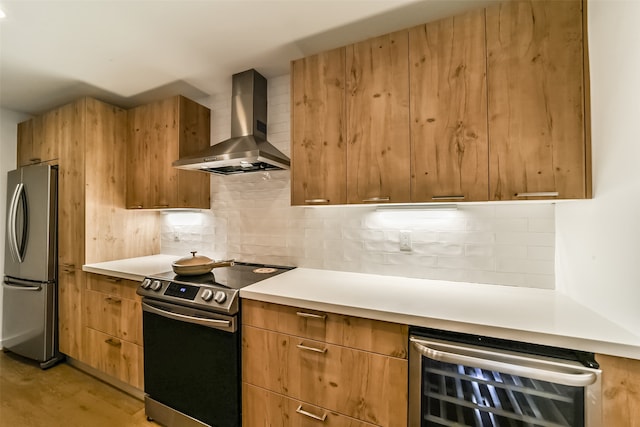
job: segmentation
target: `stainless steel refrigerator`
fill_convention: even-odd
[[[33,165],[8,172],[7,197],[7,227],[5,235],[5,254],[2,315],[2,347],[9,351],[40,362],[42,369],[52,366],[60,359],[57,340],[57,168],[47,165]]]

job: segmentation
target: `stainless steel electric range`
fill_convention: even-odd
[[[209,426],[216,427],[236,427],[241,425],[241,344],[239,324],[241,313],[239,297],[239,289],[288,271],[291,267],[237,262],[231,266],[214,269],[212,273],[198,276],[179,276],[171,272],[146,277],[139,287],[137,293],[142,296],[144,351],[145,408],[147,417],[169,427]]]

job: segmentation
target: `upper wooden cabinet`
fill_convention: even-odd
[[[209,189],[210,176],[204,173],[180,170],[172,167],[171,163],[179,158],[202,150],[209,146],[210,138],[210,110],[182,96],[176,96],[171,98],[134,108],[128,111],[128,120],[129,136],[127,158],[127,192],[126,202],[127,208],[136,209],[194,208],[210,209]]]
[[[590,197],[590,182],[585,125],[584,50],[582,0],[562,1],[529,1],[507,2],[486,9],[488,64],[488,119],[490,150],[490,200],[526,199],[541,194],[544,198],[555,197],[565,199]]]
[[[58,158],[58,154],[60,139],[59,125],[61,119],[58,113],[58,109],[43,115],[34,117],[27,121],[18,124],[17,135],[17,165],[20,167],[44,162],[55,163]]]
[[[409,32],[409,51],[411,107],[411,201],[416,202],[480,200],[488,200],[488,147],[487,134],[485,25],[484,10],[479,10],[412,28]]]
[[[519,200],[534,198],[591,198],[589,133],[586,119],[588,71],[585,60],[583,4],[581,0],[554,1],[524,0],[501,4],[346,46],[345,129],[339,119],[342,108],[339,87],[335,79],[317,77],[341,72],[340,49],[295,61],[292,66],[292,204],[342,204],[342,199],[324,190],[347,191],[347,203]],[[340,186],[342,153],[326,147],[344,135],[347,143],[345,184]]]
[[[343,204],[347,203],[346,190],[346,158],[345,87],[346,72],[345,63],[345,49],[341,48],[291,62],[291,71],[291,134],[292,156],[296,160],[292,164],[291,204],[295,205],[316,204]]]
[[[408,166],[410,161],[409,116],[408,53],[408,31],[401,31],[346,46],[347,89],[347,197],[349,203],[393,203],[410,201],[410,171]]]

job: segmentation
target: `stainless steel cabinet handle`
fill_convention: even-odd
[[[386,196],[382,197],[375,197],[364,199],[361,201],[366,203],[371,202],[387,202],[391,200],[389,196]]]
[[[485,350],[451,343],[444,343],[429,341],[411,337],[410,340],[419,353],[430,359],[450,363],[485,369],[576,387],[583,387],[594,383],[597,379],[596,370],[553,361],[545,361],[525,356],[509,354],[489,349]]]
[[[71,263],[63,263],[62,266],[66,268],[75,269],[75,264]]]
[[[325,315],[321,315],[310,313],[302,312],[298,311],[297,313],[296,311],[296,315],[300,317],[317,319],[326,320],[326,313]]]
[[[304,350],[311,351],[324,354],[327,352],[327,348],[326,347],[321,349],[304,345],[305,344],[301,343],[297,345],[297,348]]]
[[[118,340],[113,338],[108,338],[110,339],[106,339],[104,342],[112,346],[117,347],[121,347],[122,345],[121,341]]]
[[[559,196],[559,192],[555,192],[549,191],[551,192],[534,192],[516,193],[515,196],[518,197],[557,197]]]
[[[122,279],[119,278],[105,277],[105,280],[110,282],[117,283],[121,282]]]
[[[434,196],[430,199],[435,200],[464,200],[466,196],[462,195],[443,195],[441,196]]]
[[[154,205],[154,208],[165,208],[169,207],[169,204],[162,204],[158,205]]]
[[[326,204],[330,203],[330,200],[328,199],[306,199],[304,202],[307,204]]]
[[[30,158],[29,161],[31,163],[39,163],[41,162],[41,158]]]
[[[327,417],[327,413],[325,412],[320,416],[314,414],[302,409],[302,405],[298,405],[300,406],[296,409],[296,412],[300,414],[311,418],[317,420],[324,422],[325,421]]]

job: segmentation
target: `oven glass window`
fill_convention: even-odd
[[[489,370],[432,360],[424,357],[422,377],[422,427],[447,426],[475,426],[479,427],[508,426],[530,426],[571,427],[584,425],[584,389]]]

